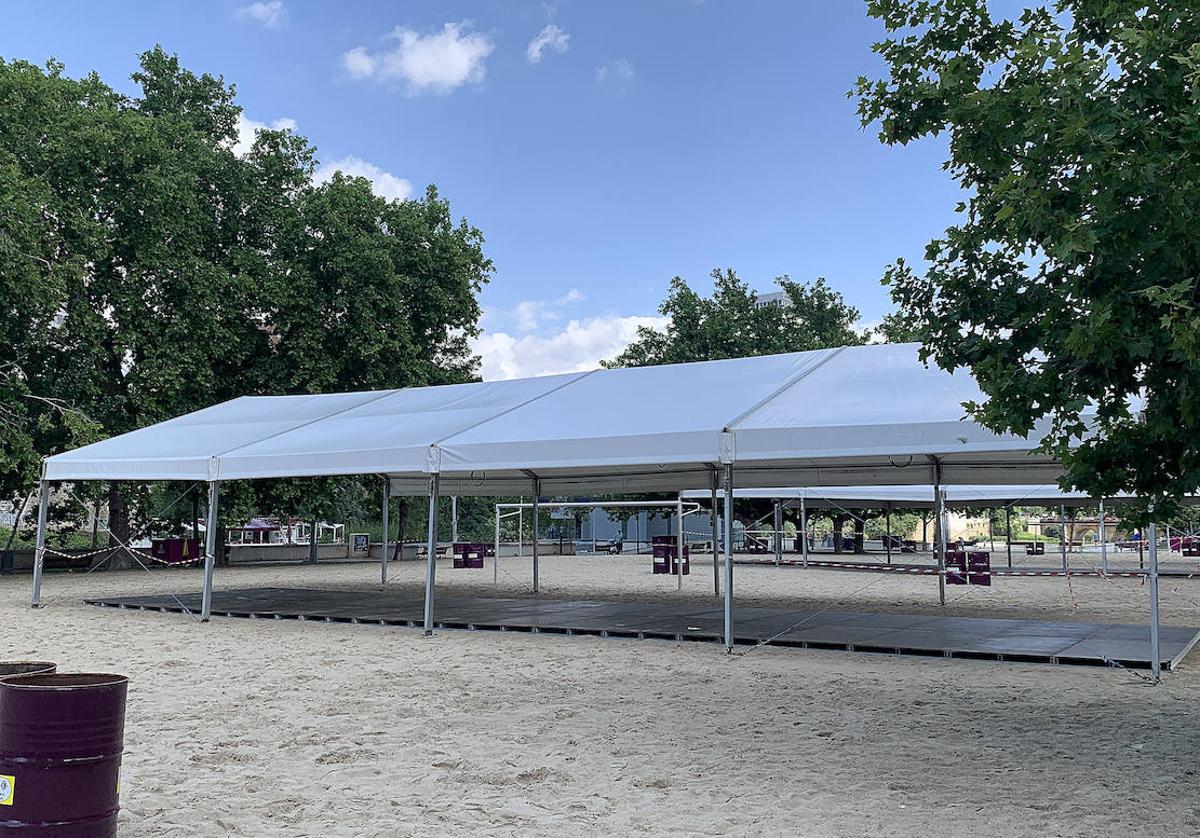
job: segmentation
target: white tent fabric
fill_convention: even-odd
[[[715,466],[735,462],[739,484],[762,486],[897,484],[932,483],[931,457],[941,463],[943,483],[1047,483],[1059,477],[1059,464],[1033,452],[1039,433],[1028,439],[994,434],[963,418],[963,402],[982,396],[968,372],[949,373],[922,365],[916,344],[890,344],[645,368],[607,370],[518,380],[347,394],[240,398],[47,459],[47,480],[222,480],[355,474],[388,474],[395,492],[424,494],[429,474],[439,471],[444,494],[483,495],[527,493],[532,476],[538,476],[546,494],[682,490],[707,486]]]
[[[757,488],[737,488],[734,496],[739,499],[803,500],[809,509],[880,509],[889,507],[899,509],[929,509],[935,506],[932,486],[893,486]],[[1064,492],[1055,484],[1031,485],[990,485],[950,485],[943,487],[947,507],[1052,506],[1095,506],[1097,499],[1082,492]],[[709,499],[710,491],[688,490],[679,494],[686,499]],[[1123,495],[1117,498],[1105,498],[1110,503],[1128,497]],[[724,498],[724,491],[718,489],[718,497]]]

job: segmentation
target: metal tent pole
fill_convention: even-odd
[[[458,500],[457,496],[451,496],[451,542],[456,544],[459,540],[458,513]]]
[[[517,548],[517,559],[523,559],[523,531],[524,503],[523,498],[520,498],[521,506],[518,507]]]
[[[435,472],[430,476],[429,491],[429,503],[427,537],[427,573],[424,606],[424,636],[431,636],[433,632],[434,591],[435,583],[438,534],[438,510],[440,483],[440,472]]]
[[[1060,505],[1060,553],[1063,571],[1067,570],[1066,528],[1065,506]]]
[[[1102,497],[1099,502],[1099,537],[1101,544],[1101,569],[1106,575],[1108,572],[1108,564],[1107,543],[1104,501]]]
[[[494,574],[494,583],[498,583],[498,566],[500,554],[501,525],[500,510],[498,504],[494,507],[495,517],[494,548],[494,560],[493,564]]]
[[[387,584],[387,568],[389,549],[390,524],[389,519],[391,492],[390,491],[390,480],[385,476],[382,497],[382,550],[380,567],[381,579],[381,584]]]
[[[220,486],[219,481],[210,481],[209,486],[208,509],[206,520],[205,554],[201,616],[201,621],[206,622],[210,619],[211,613],[216,544],[218,524]]]
[[[533,494],[531,511],[532,515],[532,570],[533,592],[537,593],[539,589],[539,544],[538,533],[539,511],[540,482],[538,478],[534,478],[532,483],[533,489]]]
[[[734,469],[732,462],[724,464],[724,545],[723,549],[724,561],[724,637],[726,652],[732,652],[734,642],[733,635],[733,565],[732,561],[733,533],[733,491]]]
[[[43,573],[49,497],[49,482],[44,479],[39,482],[38,496],[39,500],[33,582],[33,588],[31,600],[31,606],[35,608],[40,607],[40,601]],[[14,530],[18,524],[14,519]]]
[[[946,601],[946,536],[944,496],[940,485],[941,471],[940,464],[935,464],[934,469],[935,476],[934,480],[935,522],[935,551],[937,560],[939,587],[939,603],[944,606]]]
[[[677,517],[678,543],[676,546],[676,560],[677,590],[682,590],[683,582],[683,575],[684,553],[686,539],[684,525],[683,501],[681,495],[677,500],[677,508],[676,513]]]
[[[1161,661],[1159,629],[1159,593],[1157,528],[1155,523],[1151,522],[1148,527],[1149,541],[1148,551],[1149,565],[1148,575],[1150,599],[1150,641],[1151,669],[1154,679],[1158,680],[1161,675]]]
[[[1005,505],[1006,523],[1006,545],[1007,567],[1012,568],[1012,550],[1011,527],[1011,504]]]
[[[780,501],[776,500],[774,503],[773,516],[774,542],[775,562],[776,566],[780,566],[782,559],[782,509]]]
[[[888,564],[891,564],[891,506],[889,503],[885,508],[885,538],[886,560]]]
[[[802,564],[804,568],[808,568],[809,558],[809,549],[808,518],[807,513],[806,498],[801,496],[801,521],[802,543]]]

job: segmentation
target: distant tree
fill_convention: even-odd
[[[887,343],[907,343],[920,341],[921,333],[917,326],[902,312],[897,311],[885,315],[880,324],[874,330],[876,336]]]
[[[1200,186],[1200,4],[1175,0],[1065,0],[1025,10],[1017,20],[993,18],[985,0],[871,0],[866,7],[893,34],[874,47],[887,66],[881,79],[860,78],[856,90],[863,125],[877,124],[883,143],[903,145],[920,138],[949,134],[949,159],[944,166],[965,191],[958,222],[927,247],[928,269],[921,271],[899,260],[884,278],[931,359],[944,368],[969,367],[987,398],[969,409],[974,417],[995,431],[1029,432],[1042,416],[1054,421],[1044,446],[1067,465],[1066,483],[1099,496],[1129,489],[1154,501],[1161,515],[1172,515],[1179,497],[1200,487],[1200,246]],[[1078,415],[1089,402],[1099,406],[1097,434],[1072,447],[1086,433]],[[1130,411],[1130,400],[1145,397],[1144,412]]]
[[[711,297],[702,297],[680,277],[675,277],[658,311],[670,320],[663,331],[641,326],[634,341],[617,357],[603,364],[607,367],[628,367],[765,355],[863,343],[867,336],[854,328],[860,314],[820,278],[810,284],[797,283],[784,276],[774,280],[786,296],[782,302],[758,306],[758,295],[731,270],[713,270],[714,289]]]
[[[142,55],[135,98],[116,93],[93,74],[77,81],[63,76],[61,64],[0,63],[0,276],[6,345],[0,348],[0,415],[17,416],[17,433],[0,428],[0,486],[9,497],[29,491],[39,458],[78,443],[64,417],[85,416],[99,425],[101,437],[122,433],[239,395],[266,393],[308,393],[458,382],[474,378],[478,361],[467,348],[480,316],[477,294],[492,270],[478,230],[452,219],[449,206],[432,187],[417,201],[388,201],[373,194],[366,180],[339,176],[321,185],[313,184],[314,150],[290,131],[262,131],[247,155],[234,153],[239,110],[232,89],[219,78],[191,73],[160,48]],[[308,483],[306,492],[273,480],[230,491],[230,510],[295,501],[305,516],[347,506],[345,491],[332,481]],[[129,534],[130,517],[156,515],[144,490],[113,484],[108,497],[110,525],[119,539]],[[39,431],[22,436],[21,425]]]

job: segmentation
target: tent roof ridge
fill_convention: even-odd
[[[735,430],[736,426],[810,375],[844,351],[848,347],[841,347],[827,348],[824,354],[812,363],[805,367],[778,388],[727,423],[723,429],[725,432]]]

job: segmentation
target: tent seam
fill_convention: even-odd
[[[798,383],[808,377],[844,351],[848,347],[836,347],[831,350],[822,358],[799,372],[782,386],[724,425],[723,432],[732,432],[738,424],[744,421],[756,412],[789,390]]]

